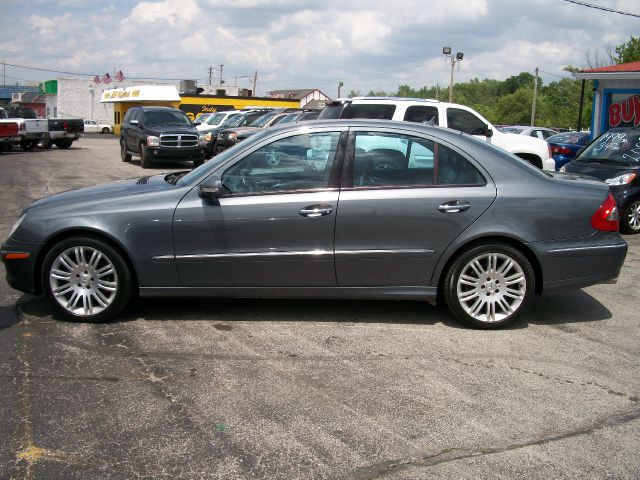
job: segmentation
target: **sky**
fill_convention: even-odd
[[[640,36],[640,18],[610,13],[561,0],[148,0],[0,0],[0,62],[0,79],[9,84],[27,84],[55,78],[83,78],[121,70],[129,81],[135,78],[209,81],[209,67],[213,67],[213,84],[219,83],[220,73],[227,84],[250,88],[253,75],[257,72],[257,95],[262,96],[274,89],[317,88],[335,99],[339,82],[343,82],[342,92],[396,91],[399,85],[448,87],[451,68],[441,50],[446,46],[465,55],[455,66],[455,82],[489,78],[500,80],[539,68],[545,84],[571,75],[562,69],[569,64],[583,69],[607,58],[607,51],[629,40],[631,35]],[[583,0],[587,3],[640,15],[640,0]]]

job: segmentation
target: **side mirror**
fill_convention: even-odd
[[[487,125],[485,128],[485,130],[484,135],[488,138],[492,137],[494,133],[493,129],[489,126]]]
[[[198,185],[198,192],[200,197],[206,199],[211,199],[220,198],[223,194],[223,185],[220,178],[216,176],[210,176]]]

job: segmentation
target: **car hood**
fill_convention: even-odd
[[[168,125],[160,125],[158,126],[149,127],[145,130],[151,135],[172,134],[190,134],[197,135],[198,133],[195,127],[190,126]]]
[[[162,191],[176,188],[174,185],[165,181],[166,173],[152,176],[146,176],[100,184],[70,190],[44,197],[31,203],[26,210],[38,209],[47,206],[86,202],[102,198],[110,198],[128,196],[156,191]]]
[[[566,172],[589,176],[604,180],[617,177],[626,173],[640,173],[640,167],[634,167],[622,165],[616,165],[607,163],[591,162],[582,162],[574,160],[565,166]]]

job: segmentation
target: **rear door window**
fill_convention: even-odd
[[[405,113],[404,120],[407,121],[419,123],[428,123],[434,125],[439,125],[438,114],[438,108],[434,106],[429,106],[415,105],[407,108]]]

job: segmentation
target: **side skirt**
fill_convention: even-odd
[[[316,298],[339,299],[402,300],[422,300],[435,304],[437,293],[437,287],[397,286],[391,287],[141,287],[139,291],[140,297],[225,297],[248,298]]]

